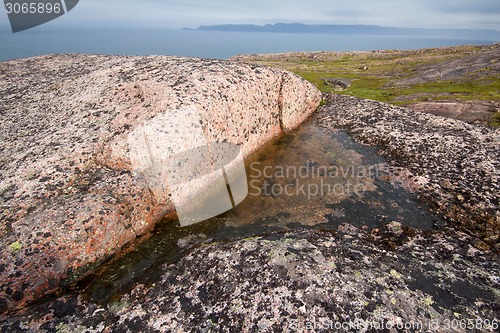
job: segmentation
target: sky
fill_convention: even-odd
[[[54,27],[61,26],[99,28],[105,27],[109,28],[126,26],[132,28],[170,28],[195,27],[203,25],[238,23],[249,24],[285,23],[328,24],[367,24],[400,27],[488,29],[500,30],[500,0],[386,0],[382,1],[368,0],[210,0],[80,0],[79,4],[70,12],[62,17],[49,23]],[[0,28],[9,27],[6,12],[0,13]]]

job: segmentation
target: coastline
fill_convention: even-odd
[[[422,323],[422,328],[432,332],[443,331],[446,322],[457,320],[482,320],[478,332],[491,330],[499,321],[500,285],[498,281],[500,244],[499,185],[500,130],[473,120],[468,123],[373,100],[348,95],[351,88],[332,94],[324,91],[332,87],[319,85],[324,77],[322,73],[312,78],[324,93],[322,106],[317,109],[318,125],[329,131],[346,130],[356,142],[380,148],[380,154],[389,159],[402,173],[393,176],[417,193],[422,201],[428,204],[446,220],[445,225],[431,230],[418,230],[390,220],[384,227],[367,230],[344,222],[336,231],[319,229],[269,233],[248,239],[236,239],[225,242],[202,241],[190,248],[180,260],[158,267],[161,277],[151,285],[139,284],[109,304],[96,304],[75,293],[63,293],[21,309],[16,313],[1,316],[0,328],[9,332],[25,331],[34,332],[70,331],[105,332],[129,330],[133,332],[180,330],[198,332],[211,330],[228,331],[235,329],[246,332],[261,331],[293,330],[296,325],[351,322],[359,316],[367,323]],[[373,78],[379,65],[371,63],[364,65],[349,63],[345,53],[302,53],[242,56],[223,63],[227,66],[235,66],[234,76],[244,81],[247,76],[238,71],[241,66],[261,79],[260,67],[234,62],[245,61],[271,64],[275,61],[289,65],[317,66],[327,61],[320,57],[339,57],[338,67],[351,67],[359,77]],[[398,80],[410,86],[432,82],[408,83],[408,77],[417,80],[436,77],[432,75],[420,75],[419,69],[429,74],[425,65],[403,62],[384,70],[389,74],[415,67],[417,75],[399,76]],[[118,97],[132,105],[146,104],[144,91],[129,82],[124,88],[117,89]],[[500,43],[485,47],[465,47],[471,60],[477,61],[490,47],[496,53]],[[385,55],[390,61],[395,51],[349,52],[352,57]],[[136,73],[134,66],[125,64],[126,75],[118,76],[126,82]],[[372,94],[381,87],[378,82],[354,93]],[[190,82],[176,82],[171,86],[187,94]],[[453,61],[463,60],[463,54],[455,54],[443,63],[449,67]],[[6,247],[13,255],[24,249],[13,242]],[[135,58],[138,64],[149,70],[158,71],[143,59]],[[478,71],[471,78],[489,79],[491,73]],[[182,69],[191,68],[193,60],[184,59]],[[204,66],[219,68],[219,64],[207,60]],[[298,73],[311,80],[312,70]],[[77,190],[85,191],[91,184],[83,183]],[[279,87],[279,79],[270,82],[270,87]],[[421,52],[424,56],[431,51],[415,50],[411,54]],[[232,92],[234,83],[223,85]],[[112,175],[122,179],[128,173]],[[349,326],[346,331],[360,331]],[[283,105],[277,104],[282,116]],[[237,85],[246,91],[245,83]],[[284,94],[280,88],[277,99]],[[266,74],[276,71],[266,68]]]

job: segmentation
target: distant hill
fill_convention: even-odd
[[[388,27],[372,25],[309,25],[298,23],[278,23],[274,24],[258,25],[240,24],[236,24],[201,26],[195,29],[185,28],[185,30],[216,31],[239,32],[285,33],[327,34],[352,35],[386,35],[409,36],[430,36],[439,37],[441,36],[463,38],[482,38],[490,40],[500,40],[500,32],[493,30],[446,29],[407,28]]]

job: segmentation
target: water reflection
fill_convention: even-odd
[[[84,295],[96,302],[108,302],[118,297],[137,283],[153,283],[158,277],[158,266],[178,260],[186,249],[201,242],[208,242],[248,237],[280,230],[317,227],[336,229],[340,224],[348,223],[357,227],[375,228],[393,220],[412,227],[425,229],[432,228],[438,217],[420,204],[415,194],[406,190],[400,176],[392,172],[383,158],[377,155],[376,148],[358,145],[351,140],[346,133],[327,131],[317,126],[314,117],[296,130],[265,146],[246,160],[246,165],[249,184],[249,196],[233,210],[204,222],[181,228],[177,222],[167,220],[157,228],[151,237],[132,252],[118,259],[78,286],[85,289]]]

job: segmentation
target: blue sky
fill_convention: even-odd
[[[135,0],[80,0],[79,4],[68,14],[50,23],[54,27],[64,26],[87,27],[116,27],[127,26],[131,28],[139,27],[166,28],[195,27],[202,25],[234,23],[261,24],[283,22],[297,22],[313,24],[369,24],[402,27],[463,28],[500,30],[500,0],[386,0],[382,1],[370,0],[252,0]],[[0,16],[0,27],[3,31],[8,25],[7,16],[4,11]]]

